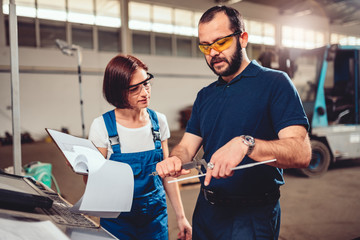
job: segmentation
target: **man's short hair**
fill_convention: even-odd
[[[199,24],[211,22],[217,13],[221,12],[225,13],[228,17],[230,22],[230,29],[234,32],[244,32],[245,28],[243,18],[241,14],[235,9],[231,7],[218,5],[213,7],[209,9],[204,13],[200,19]]]

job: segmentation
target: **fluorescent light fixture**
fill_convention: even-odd
[[[174,31],[174,26],[170,24],[154,23],[152,25],[152,31],[156,32],[165,33],[173,33]]]
[[[190,27],[182,26],[174,26],[174,33],[179,35],[192,36],[193,36],[194,28]]]
[[[33,7],[17,6],[16,7],[16,12],[18,16],[30,17],[35,18],[36,16],[36,9]]]
[[[66,21],[66,13],[67,12],[58,10],[42,9],[41,8],[37,10],[37,14],[38,18],[44,19],[55,20],[62,21]]]
[[[130,20],[129,23],[129,28],[134,30],[138,30],[151,31],[151,24],[152,23],[143,21],[135,20]]]
[[[117,28],[121,27],[121,20],[119,18],[113,17],[100,16],[96,16],[95,19],[95,24],[101,26],[113,27]]]
[[[9,13],[9,5],[8,4],[4,4],[2,5],[3,13],[8,15]]]
[[[79,13],[73,12],[69,12],[68,15],[68,21],[71,22],[78,23],[89,24],[91,25],[95,23],[95,19],[94,15],[88,14]]]

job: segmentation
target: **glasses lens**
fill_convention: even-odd
[[[199,47],[200,51],[207,55],[210,54],[211,49],[213,49],[217,51],[217,52],[221,52],[225,50],[230,47],[233,41],[233,36],[229,36],[218,40],[210,45],[205,45],[199,44]]]
[[[136,94],[141,91],[142,85],[140,85],[133,87],[129,88],[129,92],[133,94]]]
[[[151,85],[150,80],[149,80],[145,82],[144,82],[142,86],[147,90],[149,89]]]
[[[199,47],[200,51],[204,53],[205,54],[209,54],[211,49],[211,46],[205,45],[203,45],[199,44]]]
[[[214,43],[213,44],[212,46],[216,51],[221,52],[225,50],[230,47],[233,41],[233,37],[231,36],[229,37],[227,37],[219,40]]]
[[[153,77],[153,75],[149,74],[148,73],[148,78],[142,82],[134,86],[132,86],[129,88],[129,92],[132,94],[136,94],[135,95],[139,94],[142,90],[143,87],[144,89],[148,91],[150,89],[151,85],[150,81]]]

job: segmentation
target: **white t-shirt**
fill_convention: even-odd
[[[128,128],[116,123],[117,127],[118,134],[120,139],[120,148],[122,153],[142,152],[143,151],[153,150],[155,147],[152,134],[151,127],[151,122],[150,119],[147,125],[139,128]],[[93,120],[90,128],[89,135],[89,139],[93,142],[96,147],[107,148],[108,150],[107,158],[109,158],[113,152],[109,141],[108,134],[103,117],[99,116]],[[170,133],[166,117],[164,114],[156,112],[158,119],[160,130],[161,141],[167,140],[170,136]]]

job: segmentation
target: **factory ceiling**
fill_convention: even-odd
[[[310,14],[323,16],[329,19],[330,24],[347,25],[360,24],[360,0],[242,0],[245,2],[250,2],[265,5],[271,6],[279,9],[280,14],[299,15],[310,15]]]
[[[181,7],[195,9],[202,11],[216,4],[225,4],[227,5],[236,4],[240,2],[249,2],[274,7],[278,9],[280,14],[287,15],[301,16],[308,15],[315,15],[325,17],[329,19],[329,23],[335,25],[360,25],[360,0],[195,0],[197,1],[191,0],[147,0],[154,3],[158,3]]]

